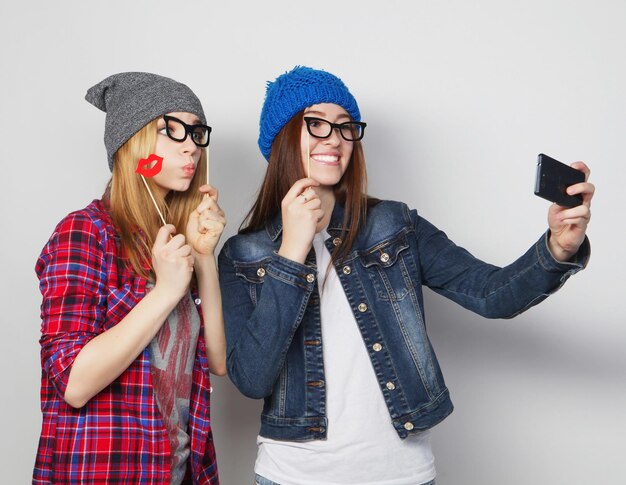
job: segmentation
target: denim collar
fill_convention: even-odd
[[[345,209],[339,202],[335,201],[334,207],[328,227],[326,229],[331,236],[336,236],[341,233],[344,229],[343,221]],[[283,226],[282,219],[282,213],[279,211],[275,217],[267,222],[265,228],[268,235],[272,241],[276,241],[281,234]]]

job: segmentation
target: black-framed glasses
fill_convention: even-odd
[[[177,118],[164,114],[163,119],[165,123],[165,128],[167,136],[174,141],[181,142],[185,141],[189,134],[194,144],[199,147],[205,147],[209,145],[210,139],[211,127],[206,125],[200,124],[189,125]]]
[[[304,117],[304,118],[309,134],[317,138],[329,138],[334,128],[338,130],[344,140],[349,141],[357,141],[362,139],[364,135],[364,131],[366,126],[366,122],[360,122],[352,121],[340,123],[332,123],[324,119],[315,117]]]

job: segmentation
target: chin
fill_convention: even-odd
[[[173,191],[176,192],[186,192],[189,188],[191,184],[190,182],[188,183],[184,183],[178,184],[170,189]]]
[[[341,176],[335,176],[331,177],[327,176],[316,176],[316,174],[312,174],[311,177],[319,183],[320,185],[325,186],[331,187],[335,186],[340,182],[341,178]]]

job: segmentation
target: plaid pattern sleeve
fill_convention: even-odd
[[[106,277],[103,273],[105,269],[103,258],[104,253],[98,241],[98,231],[91,219],[80,213],[73,213],[61,222],[47,244],[38,261],[36,268],[40,281],[40,288],[43,298],[41,313],[42,322],[41,353],[43,369],[62,399],[64,395],[71,366],[75,358],[87,342],[101,331],[105,301],[103,297]]]
[[[149,349],[145,350],[119,377],[79,409],[72,408],[63,399],[71,367],[80,350],[93,338],[119,322],[145,295],[146,282],[121,263],[121,248],[119,238],[110,218],[101,201],[94,201],[86,208],[71,214],[59,223],[37,261],[36,269],[43,298],[41,308],[41,394],[42,428],[33,475],[33,483],[96,484],[140,483],[145,484],[170,484],[170,450],[168,437],[152,389]],[[189,474],[194,484],[219,484],[210,423],[210,383],[203,341],[200,337],[194,366],[189,425],[192,440]]]

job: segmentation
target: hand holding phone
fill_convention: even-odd
[[[574,207],[582,204],[583,200],[581,194],[571,195],[567,194],[566,190],[569,186],[584,182],[585,180],[585,174],[544,154],[539,154],[538,159],[534,194],[564,207]]]

